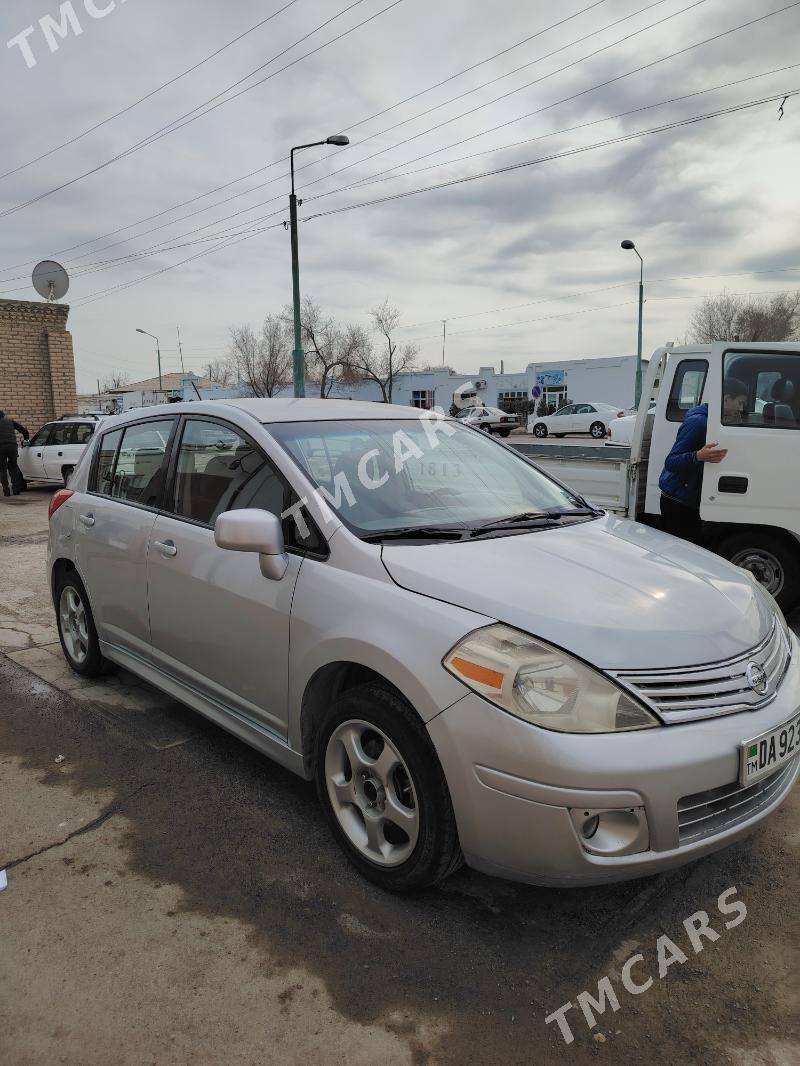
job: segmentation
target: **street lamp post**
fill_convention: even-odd
[[[635,404],[638,409],[640,403],[642,388],[642,342],[643,320],[643,260],[633,241],[626,239],[621,242],[622,249],[635,251],[640,260],[640,275],[638,305],[638,332],[637,355],[635,386]]]
[[[290,204],[290,219],[293,295],[294,333],[293,374],[293,389],[295,397],[305,397],[305,367],[302,343],[300,309],[300,301],[297,208],[303,202],[298,200],[295,193],[294,172],[294,153],[307,148],[325,145],[347,146],[350,142],[348,137],[341,135],[334,135],[323,140],[293,147],[290,152],[291,185]]]
[[[154,335],[140,328],[136,328],[136,332],[150,337],[156,341],[157,349],[158,372],[159,384],[159,392],[163,394],[162,371],[161,367],[160,346],[159,339]]]

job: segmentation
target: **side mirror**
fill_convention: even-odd
[[[216,519],[214,530],[214,539],[218,547],[233,551],[258,553],[262,575],[271,580],[280,580],[284,575],[288,566],[281,523],[279,518],[270,512],[259,509],[242,509],[225,512]]]

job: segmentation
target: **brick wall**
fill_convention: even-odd
[[[69,306],[55,303],[0,300],[0,408],[27,427],[32,433],[47,421],[77,410],[75,376],[71,334],[66,329]]]

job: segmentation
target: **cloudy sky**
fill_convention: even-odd
[[[56,257],[72,275],[69,298],[79,386],[89,391],[97,377],[120,368],[135,380],[156,372],[152,343],[134,332],[138,325],[161,338],[165,369],[179,369],[175,327],[180,324],[187,369],[225,354],[230,327],[280,309],[291,297],[287,157],[290,146],[344,131],[352,147],[311,149],[298,158],[301,217],[334,211],[300,225],[301,287],[340,319],[367,322],[369,309],[387,296],[402,309],[406,339],[419,342],[422,362],[441,362],[441,319],[448,319],[447,362],[465,372],[504,360],[507,371],[559,357],[607,355],[635,351],[638,259],[618,247],[621,238],[634,238],[646,262],[645,350],[684,335],[694,299],[712,292],[769,292],[800,286],[797,188],[800,169],[800,96],[787,100],[779,122],[779,100],[609,145],[602,142],[800,89],[800,5],[789,0],[492,0],[169,0],[74,0],[65,38],[56,35],[61,0],[3,0],[0,15],[0,46],[0,95],[3,101],[0,201],[0,296],[34,300],[29,271],[39,259]],[[529,161],[535,164],[378,204],[372,201]]]

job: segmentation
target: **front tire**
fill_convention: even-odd
[[[538,438],[542,439],[546,438],[548,434],[548,430],[546,425],[542,423],[538,423],[534,425],[533,431],[533,435]]]
[[[590,427],[590,434],[593,439],[602,439],[606,436],[607,432],[605,425],[600,422],[593,422]]]
[[[83,677],[96,677],[104,672],[106,661],[101,653],[95,625],[85,588],[75,571],[69,571],[60,578],[56,590],[56,614],[59,637],[65,657],[72,670]]]
[[[735,533],[724,539],[715,550],[734,564],[750,572],[774,597],[784,613],[789,613],[800,601],[800,547],[767,530],[750,529]]]
[[[492,431],[491,425],[487,423],[482,423],[479,427],[482,432],[486,433],[491,435]]]
[[[385,890],[404,893],[438,883],[463,862],[447,784],[433,746],[418,715],[396,693],[379,684],[367,684],[346,692],[327,712],[317,737],[315,774],[318,796],[333,832],[342,849],[361,874]]]

